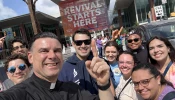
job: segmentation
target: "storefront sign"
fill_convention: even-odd
[[[160,17],[164,16],[163,8],[162,5],[158,5],[160,6],[156,6],[154,7],[155,11],[156,17]]]
[[[85,28],[91,31],[97,30],[101,30],[109,27],[109,23],[108,18],[107,8],[104,0],[69,0],[67,1],[60,1],[59,4],[61,16],[62,23],[64,30],[65,35],[67,36],[71,36],[75,31],[76,30],[80,28]]]

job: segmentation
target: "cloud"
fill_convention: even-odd
[[[3,0],[0,0],[0,20],[1,20],[9,18],[16,16],[17,16],[17,13],[12,9],[3,5]]]
[[[58,5],[54,3],[50,0],[38,0],[36,3],[36,7],[37,11],[41,11],[41,12],[45,13],[54,17],[59,17],[60,15],[60,13]]]

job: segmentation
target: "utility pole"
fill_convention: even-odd
[[[152,21],[156,21],[157,19],[155,14],[154,5],[154,0],[149,0],[151,12],[152,17]]]
[[[41,32],[40,27],[36,18],[36,13],[35,15],[36,8],[35,10],[35,5],[37,1],[37,0],[32,1],[34,0],[23,0],[28,6],[30,14],[30,16],[31,20],[34,33],[35,34],[40,33]]]

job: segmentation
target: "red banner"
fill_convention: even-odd
[[[92,32],[92,31],[101,30],[102,30],[109,27],[109,23],[108,18],[107,8],[104,0],[69,0],[67,1],[61,1],[59,2],[59,6],[60,10],[62,23],[64,30],[65,36],[71,36],[77,29],[81,28],[85,28]]]

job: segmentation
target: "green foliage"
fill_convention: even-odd
[[[127,34],[128,32],[126,28],[123,28],[122,32],[121,30],[121,34]]]
[[[140,25],[139,24],[138,22],[137,22],[136,21],[132,27],[135,28]]]

